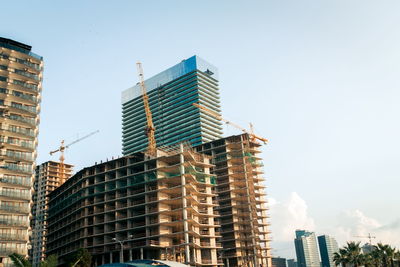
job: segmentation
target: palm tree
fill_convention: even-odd
[[[353,242],[347,242],[347,246],[344,248],[346,251],[348,259],[348,262],[352,264],[355,267],[356,267],[360,266],[364,264],[364,257],[361,252],[360,242],[355,242],[351,241]]]
[[[400,252],[398,249],[394,254],[394,259],[397,263],[398,267],[400,267]]]
[[[57,267],[58,263],[58,260],[56,255],[51,255],[47,257],[45,261],[40,262],[40,267]]]
[[[28,259],[26,259],[26,257],[17,253],[12,253],[14,254],[9,255],[9,257],[12,261],[15,266],[16,267],[32,267],[32,266]],[[40,263],[40,267],[57,267],[58,262],[57,258],[58,257],[54,255],[50,255],[47,259],[41,262]]]
[[[381,256],[383,266],[386,267],[387,267],[390,265],[392,267],[394,267],[394,258],[396,250],[389,245],[380,243],[378,243],[376,247],[375,245],[375,248]]]
[[[31,264],[24,256],[17,253],[14,253],[8,256],[12,260],[13,264],[17,267],[31,267]]]
[[[380,251],[376,250],[378,249],[374,249],[369,253],[368,254],[371,260],[371,263],[374,265],[372,266],[378,267],[382,266],[382,257]]]
[[[346,264],[349,263],[348,259],[347,250],[343,248],[342,248],[338,250],[340,251],[334,253],[334,255],[333,260],[336,266],[341,265],[342,267],[346,267]]]

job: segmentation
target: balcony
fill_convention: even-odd
[[[19,134],[25,135],[30,137],[34,137],[35,135],[34,131],[29,129],[20,128],[20,127],[11,126],[9,127],[1,128],[1,130],[7,131]]]
[[[0,233],[0,240],[15,241],[26,241],[28,240],[28,236],[27,235],[15,234],[9,234],[5,233],[5,234]]]
[[[16,206],[0,204],[0,210],[11,212],[20,213],[29,213],[30,209],[28,206]]]
[[[0,191],[0,195],[9,197],[22,199],[26,200],[30,200],[31,198],[31,196],[30,191],[25,190],[21,191],[17,192],[19,191],[13,189],[9,190],[5,190],[3,189],[1,190]]]
[[[14,159],[21,160],[29,161],[33,161],[33,158],[32,153],[26,152],[12,151],[8,150],[5,152],[0,152],[0,156],[6,156]]]
[[[28,118],[21,116],[12,114],[8,116],[9,119],[21,122],[28,124],[32,126],[36,126],[36,120],[32,118]]]
[[[30,174],[32,171],[32,166],[15,164],[13,163],[6,163],[5,165],[1,166],[0,167],[1,168],[7,169],[13,171],[19,172],[28,173]]]
[[[12,102],[11,105],[11,107],[22,110],[23,111],[28,112],[33,114],[37,114],[38,113],[36,109],[36,107],[30,106],[28,106]]]
[[[31,181],[30,177],[25,177],[15,176],[5,175],[2,177],[0,177],[0,182],[2,183],[13,184],[27,186],[31,187]]]
[[[29,227],[29,221],[28,219],[24,220],[7,219],[4,219],[0,218],[0,225],[13,226]]]

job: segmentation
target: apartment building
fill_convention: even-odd
[[[196,266],[218,266],[222,264],[217,255],[217,249],[222,247],[216,241],[219,236],[219,226],[216,222],[217,215],[214,211],[216,195],[214,189],[217,178],[210,174],[211,160],[209,156],[195,152],[188,146],[182,144],[178,147],[169,147],[158,151],[158,156],[151,158],[141,152],[102,163],[83,169],[69,179],[61,186],[50,193],[46,255],[57,254],[61,260],[80,248],[87,248],[93,256],[95,265],[146,258],[172,260]]]
[[[336,266],[333,260],[334,254],[335,253],[339,251],[339,247],[337,242],[335,238],[331,236],[327,235],[322,235],[317,237],[321,260],[321,267],[334,267]]]
[[[32,205],[31,232],[30,243],[31,247],[29,250],[29,256],[32,263],[33,267],[37,267],[45,258],[47,224],[48,202],[49,201],[48,194],[64,183],[72,175],[73,165],[53,161],[49,161],[35,167],[35,176],[33,188],[34,190],[32,199],[33,201]]]
[[[263,174],[263,165],[262,160],[259,155],[261,145],[246,134],[233,136],[206,143],[195,147],[196,151],[211,156],[214,166],[210,171],[217,176],[216,190],[218,205],[215,209],[219,215],[219,223],[221,226],[221,235],[220,242],[222,243],[221,256],[224,262],[225,266],[247,266],[252,267],[267,266],[271,266],[271,262],[269,228],[265,188]]]
[[[42,57],[35,54],[31,51],[31,46],[4,38],[0,38],[0,262],[4,267],[13,265],[7,256],[15,252],[24,255],[29,254],[27,249],[31,193],[36,152],[41,95],[43,62]]]
[[[319,267],[321,266],[319,257],[319,253],[318,249],[317,240],[314,232],[310,232],[305,230],[295,230],[296,237],[294,241],[296,250],[297,262],[297,267]]]

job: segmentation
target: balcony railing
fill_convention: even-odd
[[[16,184],[26,186],[31,186],[31,181],[30,177],[25,177],[15,176],[5,175],[2,177],[0,177],[0,182],[5,183],[12,184]]]
[[[36,107],[30,106],[25,106],[21,104],[11,102],[11,107],[19,109],[25,111],[32,113],[37,114],[37,112]]]
[[[15,72],[15,73],[26,77],[31,78],[37,81],[39,81],[39,76],[35,74],[34,74],[24,71],[16,69]]]
[[[4,137],[0,136],[0,142],[5,143],[12,145],[22,146],[22,147],[34,149],[36,147],[33,144],[33,142],[29,142],[22,140],[22,141],[18,139],[7,139],[7,141]]]
[[[37,103],[38,101],[37,97],[25,94],[20,93],[15,91],[13,91],[12,94],[17,97],[31,101]]]
[[[12,240],[25,241],[29,238],[28,237],[27,235],[15,234],[4,234],[0,233],[0,240],[6,240],[10,241]]]
[[[15,198],[30,200],[31,199],[31,195],[29,191],[24,192],[20,192],[12,190],[0,190],[0,195]]]
[[[32,168],[31,166],[15,164],[13,163],[6,163],[5,165],[1,166],[0,167],[0,168],[4,168],[9,170],[23,172],[27,173],[31,173],[32,172]]]
[[[3,225],[12,226],[16,226],[29,227],[29,222],[27,219],[26,221],[11,219],[0,219],[0,224]],[[1,250],[1,246],[0,248]]]
[[[12,114],[10,116],[9,114],[9,119],[19,121],[35,126],[36,124],[36,120],[32,118],[28,118]]]
[[[15,252],[16,253],[23,255],[26,254],[27,250],[24,248],[14,248],[8,247],[10,248],[4,247],[0,247],[0,255],[4,255],[7,256]],[[11,266],[13,265],[9,265],[7,266]]]
[[[2,210],[10,212],[25,213],[29,213],[30,209],[28,206],[15,206],[0,204],[0,210]]]
[[[16,127],[12,127],[4,128],[4,127],[0,129],[11,132],[25,135],[33,137],[35,136],[35,134],[33,130],[30,130]]]
[[[28,161],[32,161],[33,159],[33,157],[31,153],[28,153],[16,151],[11,151],[7,150],[6,152],[0,152],[1,157],[2,156],[5,156],[17,159],[27,160]]]

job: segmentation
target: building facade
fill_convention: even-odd
[[[219,226],[216,222],[217,215],[214,211],[215,203],[215,177],[210,174],[210,157],[181,146],[167,151],[158,151],[158,158],[151,158],[140,152],[83,169],[50,194],[47,243],[47,255],[56,254],[61,260],[80,248],[87,248],[92,255],[96,266],[107,263],[128,261],[134,259],[152,259],[171,260],[189,264],[193,266],[218,266],[222,264],[217,258],[217,249],[222,246],[216,241],[219,236]]]
[[[41,57],[31,52],[31,47],[27,45],[8,39],[0,38],[0,261],[5,267],[11,264],[7,256],[15,252],[24,255],[28,255],[28,236],[31,192],[33,177],[34,164],[36,157],[36,153],[40,106],[42,83],[43,62]]]
[[[194,103],[198,103],[220,114],[220,101],[218,83],[218,70],[209,63],[196,56],[193,56],[170,68],[146,80],[145,82],[154,124],[156,129],[155,134],[157,146],[166,146],[176,144],[183,141],[186,141],[193,145],[196,145],[221,138],[222,130],[221,121],[210,116],[192,105]],[[123,154],[128,155],[134,152],[144,151],[147,146],[147,137],[145,133],[146,124],[146,120],[140,86],[137,85],[122,92],[122,108],[123,118],[122,122],[123,130],[122,138],[123,144]]]
[[[225,266],[247,266],[251,267],[260,266],[271,266],[270,243],[270,237],[265,188],[262,168],[263,164],[260,155],[260,144],[250,140],[247,134],[233,136],[206,143],[195,147],[196,151],[210,155],[215,166],[211,171],[217,178],[216,192],[217,196],[218,206],[215,208],[219,215],[219,223],[221,226],[221,237],[220,242],[222,243],[221,256],[224,262]]]
[[[297,267],[297,261],[296,261],[293,259],[287,259],[287,267]]]
[[[272,267],[287,267],[286,262],[286,258],[274,257],[272,257]]]
[[[318,242],[321,260],[322,267],[334,267],[336,266],[333,260],[334,253],[339,251],[338,243],[337,242],[333,237],[326,235],[321,235],[323,236],[318,236]]]
[[[123,242],[123,260],[146,258],[174,260],[199,266],[245,266],[250,267],[271,266],[269,227],[261,159],[258,155],[260,146],[245,134],[220,139],[191,148],[187,146],[182,152],[167,152],[159,150],[158,158],[150,158],[140,152],[91,167],[83,169],[50,194],[50,207],[48,221],[47,255],[56,254],[61,257],[66,256],[81,247],[87,248],[94,256],[97,265],[119,261],[121,246],[118,240]]]
[[[297,263],[298,267],[320,267],[320,262],[317,243],[316,237],[314,232],[309,232],[305,230],[296,230],[296,237],[294,241],[295,245],[297,259]]]
[[[29,256],[32,262],[33,267],[37,267],[45,258],[47,224],[48,202],[48,194],[61,185],[72,175],[73,166],[65,163],[61,164],[60,162],[48,161],[36,167],[35,172],[35,176],[33,188],[34,190],[32,199],[33,201],[32,207],[31,230],[32,231],[30,241],[31,247],[29,251]]]

